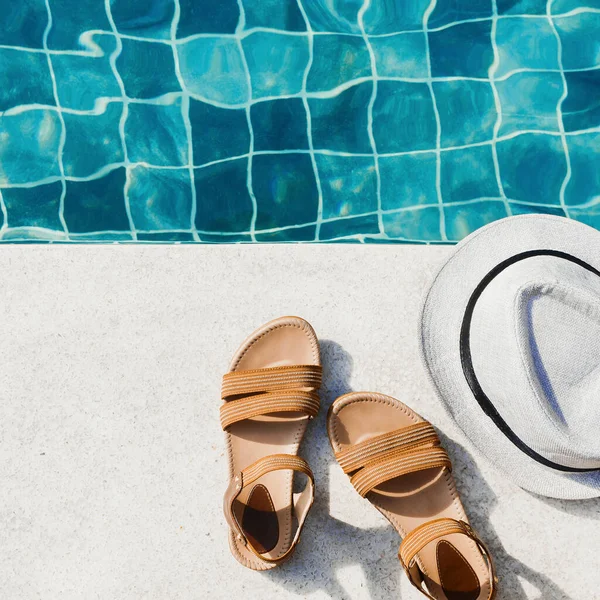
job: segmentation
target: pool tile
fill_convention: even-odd
[[[252,203],[247,186],[248,159],[243,158],[194,169],[195,187],[197,202],[197,207],[195,223],[197,229],[203,231],[226,232],[241,232],[249,230],[253,212]]]
[[[440,210],[436,207],[426,207],[385,214],[382,216],[385,234],[392,239],[407,240],[435,241],[440,239],[441,234],[440,229]]]
[[[377,95],[373,110],[373,132],[378,153],[402,152],[435,148],[437,128],[432,99],[427,84],[395,81],[379,81]]]
[[[445,26],[458,21],[488,18],[492,17],[493,13],[492,0],[470,0],[465,2],[440,1],[436,3],[427,23],[429,29]]]
[[[559,207],[551,207],[538,205],[526,204],[511,201],[510,204],[511,215],[534,214],[547,214],[564,217],[566,216],[564,210]]]
[[[7,2],[2,5],[2,25],[0,29],[0,44],[33,48],[43,48],[43,37],[48,21],[47,11],[44,3],[37,0],[21,0],[17,2]]]
[[[495,171],[491,145],[486,145],[441,152],[441,186],[442,196],[447,203],[460,202],[486,197],[500,197]]]
[[[248,77],[238,42],[232,38],[199,38],[178,45],[177,49],[182,77],[187,91],[201,99],[231,105],[243,104],[248,101],[249,95]]]
[[[320,35],[314,37],[313,45],[313,60],[307,82],[307,92],[331,90],[343,84],[357,79],[371,76],[370,56],[365,42],[362,38],[344,35]]]
[[[129,161],[134,162],[142,161],[161,166],[180,166],[188,163],[187,148],[187,136],[182,114],[181,98],[177,98],[172,104],[129,104],[127,119],[125,123],[125,139],[127,147]]]
[[[583,13],[561,18],[554,18],[554,22],[562,43],[562,63],[564,69],[586,69],[600,66],[600,13]]]
[[[600,229],[600,204],[595,204],[594,206],[583,208],[585,209],[573,208],[569,209],[569,217],[586,224],[597,229]]]
[[[389,238],[378,236],[364,236],[364,242],[371,244],[390,245],[388,244],[403,245],[414,245],[421,246],[428,245],[429,242],[421,240],[413,241],[414,240],[397,239]],[[349,241],[352,243],[359,243],[352,240]],[[336,243],[343,243],[341,242],[333,242]]]
[[[358,13],[364,3],[364,0],[328,0],[326,7],[322,2],[318,2],[302,0],[303,6],[306,13],[312,29],[317,32],[351,33],[356,34],[360,34],[360,29],[358,25]],[[259,2],[261,0],[253,0]]]
[[[469,80],[454,80],[450,81],[433,81],[433,87],[439,114],[441,127],[441,146],[445,147],[471,144],[491,140],[497,116],[493,91],[489,83]]]
[[[265,150],[280,150],[309,149],[306,111],[302,100],[298,98],[291,98],[269,101],[265,101],[253,104],[251,108],[251,119],[254,135],[254,149],[258,151]]]
[[[237,233],[226,235],[219,234],[215,233],[207,233],[205,232],[199,235],[200,239],[203,243],[219,244],[228,243],[248,243],[253,241],[250,234],[241,233]]]
[[[29,110],[21,113],[0,118],[0,186],[4,185],[33,182],[49,177],[60,175],[58,161],[58,150],[61,131],[61,125],[57,112],[48,110]]]
[[[345,236],[364,235],[371,235],[379,233],[378,218],[376,214],[342,219],[325,222],[321,225],[319,235],[319,240],[332,240],[336,238],[340,238]]]
[[[541,134],[526,134],[498,142],[497,149],[502,183],[506,195],[509,199],[531,203],[538,203],[552,205],[558,205],[560,201],[560,190],[566,174],[566,162],[560,137]]]
[[[177,37],[182,38],[198,34],[233,34],[238,26],[240,14],[239,7],[237,0],[179,0],[180,6],[180,16],[177,29]]]
[[[69,239],[73,241],[86,243],[91,241],[96,242],[110,242],[112,243],[127,242],[133,241],[133,234],[129,231],[94,231],[96,232],[76,233],[70,232]]]
[[[93,30],[112,31],[106,12],[104,2],[96,0],[79,0],[75,2],[71,0],[49,0],[52,14],[52,26],[48,35],[48,48],[55,50],[79,50],[86,45],[82,43],[85,39],[85,33]],[[45,4],[37,0],[41,5]]]
[[[444,206],[445,223],[445,227],[448,239],[452,241],[458,241],[462,239],[471,232],[490,223],[495,220],[507,217],[508,216],[505,204],[501,201],[495,200],[487,200],[462,206]]]
[[[52,56],[52,62],[55,75],[59,101],[62,107],[78,110],[94,110],[98,99],[112,97],[122,98],[121,91],[110,64],[110,56],[116,47],[116,41],[111,37],[97,35],[94,39],[98,42],[101,52],[99,56],[87,56],[63,54],[56,54]],[[85,81],[85,85],[82,85],[81,81]]]
[[[185,243],[194,241],[194,238],[191,232],[184,232],[171,231],[167,232],[137,233],[137,240],[146,242],[155,243],[166,242],[164,243],[173,242],[181,242]]]
[[[280,242],[305,242],[314,241],[316,236],[316,225],[306,225],[308,226],[296,227],[292,227],[275,231],[263,232],[258,232],[255,239],[259,242],[269,243]]]
[[[97,115],[83,115],[63,113],[66,131],[63,158],[64,171],[67,176],[84,177],[89,176],[109,165],[124,161],[123,144],[119,132],[119,128],[123,107],[121,102],[108,103],[103,112]]]
[[[378,204],[377,197],[377,182],[374,157],[316,155],[316,161],[321,183],[323,206],[322,215],[324,219],[344,217],[377,211]]]
[[[194,166],[199,166],[213,161],[242,155],[248,153],[250,144],[250,135],[245,109],[234,109],[222,108],[206,103],[190,99],[189,116],[191,122]]]
[[[600,126],[600,69],[591,71],[575,72],[565,72],[568,94],[561,107],[565,131],[575,131],[581,129],[588,129]]]
[[[383,238],[378,237],[378,234],[369,234],[367,235],[363,235],[360,239],[352,237],[342,238],[335,238],[330,240],[326,240],[326,243],[331,244],[357,244],[364,243],[367,241],[370,243],[377,243],[384,242],[391,243]]]
[[[428,77],[428,64],[425,35],[421,32],[411,32],[382,37],[374,37],[369,40],[375,56],[378,77],[424,78]]]
[[[431,72],[433,77],[448,77],[452,76],[465,77],[487,78],[489,69],[494,59],[491,38],[491,22],[487,21],[458,24],[438,31],[433,31],[428,33],[431,62]]]
[[[519,131],[526,130],[559,131],[557,112],[564,90],[561,73],[538,73],[526,72],[515,74],[506,80],[497,82],[496,85],[502,109],[502,122],[498,135],[502,136]]]
[[[252,175],[253,189],[257,202],[258,210],[256,224],[256,229],[268,229],[315,222],[317,218],[318,202],[318,194],[312,164],[309,156],[305,154],[285,154],[281,155],[259,155],[254,157],[252,167]]]
[[[0,112],[18,106],[28,104],[40,104],[55,106],[51,76],[46,55],[42,54],[4,48],[0,48],[0,72],[4,85],[0,86]]]
[[[309,52],[307,37],[266,32],[256,32],[243,39],[242,43],[250,75],[252,90],[252,97],[256,99],[266,97],[296,94],[301,91],[305,70],[308,64]]]
[[[124,84],[126,94],[130,98],[142,99],[153,98],[172,92],[179,92],[181,89],[175,73],[175,68],[173,52],[170,46],[156,42],[149,42],[127,39],[122,39],[123,49],[117,60],[117,67]]]
[[[2,196],[6,208],[8,226],[12,228],[19,227],[36,227],[63,231],[59,216],[60,199],[62,192],[62,184],[58,182],[28,188],[22,188],[2,189]],[[4,218],[2,215],[2,224]]]
[[[171,26],[173,20],[175,4],[172,0],[111,0],[111,13],[116,26],[119,33],[145,38],[158,39],[169,39]]]
[[[498,15],[545,15],[547,11],[548,0],[497,0]],[[556,5],[556,0],[553,4]]]
[[[536,19],[521,17],[500,19],[497,23],[496,40],[499,58],[498,67],[495,73],[495,79],[500,78],[517,69],[558,69],[558,42],[555,34],[549,22],[545,19]]]
[[[573,11],[578,11],[583,9],[584,13],[587,8],[594,10],[600,8],[600,4],[598,0],[587,0],[585,3],[580,0],[552,0],[551,6],[552,12],[554,15],[566,13]]]
[[[100,178],[88,181],[67,181],[64,205],[64,216],[69,232],[76,233],[107,231],[129,231],[130,227],[125,208],[124,193],[123,193],[126,177],[125,168],[121,167],[114,170]]]
[[[392,210],[398,208],[407,208],[427,204],[438,204],[438,199],[436,187],[436,156],[434,152],[420,154],[383,157],[379,157],[379,169],[381,181],[381,201],[383,210]]]
[[[3,230],[1,238],[2,242],[35,243],[42,243],[56,241],[63,241],[68,238],[62,229],[60,231],[53,229],[40,229],[28,227],[16,227]]]
[[[282,30],[285,31],[306,31],[306,24],[298,5],[298,0],[242,0],[245,13],[245,28],[246,30],[258,27]]]
[[[137,166],[128,170],[128,196],[132,220],[135,228],[139,230],[146,230],[191,229],[192,195],[190,177],[188,170],[153,169],[142,166]]]
[[[366,82],[352,87],[331,98],[321,99],[309,99],[309,105],[312,118],[312,134],[314,148],[342,151],[354,153],[367,153],[372,151],[368,136],[367,123],[367,108],[372,91],[372,83]]]
[[[585,205],[595,205],[600,203],[600,155],[596,152],[591,154],[590,149],[600,149],[600,133],[596,132],[567,137],[571,168],[571,176],[565,191],[565,202],[566,206]]]
[[[364,24],[366,32],[372,35],[394,33],[422,28],[424,15],[428,7],[431,3],[430,0],[414,0],[403,2],[395,0],[371,0],[368,8],[364,16]]]

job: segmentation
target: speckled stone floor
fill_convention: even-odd
[[[416,332],[420,297],[434,269],[452,249],[443,247],[321,246],[243,247],[66,247],[16,246],[3,248],[0,260],[4,283],[0,296],[0,381],[3,397],[0,407],[0,597],[14,599],[187,599],[203,598],[420,599],[402,575],[396,556],[399,539],[384,519],[355,493],[333,459],[324,430],[326,408],[339,393],[362,389],[383,391],[406,402],[439,427],[454,463],[456,479],[469,515],[496,558],[501,584],[500,600],[600,599],[597,556],[600,550],[600,501],[564,502],[535,497],[515,487],[474,451],[444,412],[428,382],[418,357]],[[281,314],[299,314],[312,322],[321,339],[325,372],[322,415],[312,423],[302,452],[314,469],[317,481],[317,500],[295,558],[285,566],[263,575],[243,569],[229,554],[220,502],[227,477],[223,441],[218,422],[220,377],[237,345],[258,325]]]

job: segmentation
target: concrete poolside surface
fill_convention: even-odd
[[[286,598],[345,599],[423,598],[407,583],[396,556],[399,537],[378,512],[356,494],[332,457],[324,428],[326,409],[336,396],[350,390],[376,390],[400,398],[441,430],[468,515],[495,557],[502,588],[499,600],[599,599],[600,500],[569,502],[538,498],[517,488],[477,454],[447,416],[428,381],[417,352],[417,321],[422,293],[440,262],[452,251],[450,247],[329,245],[229,246],[28,246],[3,246],[0,261],[3,283],[0,293],[0,387],[0,597],[12,600],[101,598],[106,599]],[[317,476],[317,498],[295,557],[284,566],[262,575],[242,568],[229,553],[221,500],[227,478],[223,439],[218,420],[220,378],[238,344],[261,323],[284,314],[296,314],[310,320],[321,340],[324,366],[323,410],[311,425],[302,450]]]

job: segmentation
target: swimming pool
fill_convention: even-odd
[[[596,0],[415,0],[401,3],[394,0],[112,0],[2,0],[0,47],[0,195],[2,241],[131,241],[264,242],[276,241],[453,242],[491,220],[527,211],[565,215],[600,228],[600,2]]]

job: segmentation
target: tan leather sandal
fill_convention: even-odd
[[[306,518],[314,500],[314,477],[306,461],[296,455],[310,419],[317,415],[319,408],[318,388],[321,382],[321,367],[318,340],[310,324],[298,317],[282,317],[264,325],[247,338],[233,357],[229,371],[223,378],[222,390],[221,423],[226,435],[229,463],[230,483],[224,497],[224,513],[230,529],[229,544],[234,557],[245,566],[257,570],[270,569],[288,559],[296,546]],[[307,481],[304,491],[293,493],[294,472],[305,474]]]
[[[381,394],[360,392],[343,395],[331,405],[328,417],[328,434],[337,460],[361,496],[367,498],[391,523],[403,538],[399,551],[399,559],[411,583],[426,597],[436,600],[490,600],[496,596],[497,582],[490,554],[470,526],[457,492],[451,470],[451,463],[432,425],[398,400]]]

